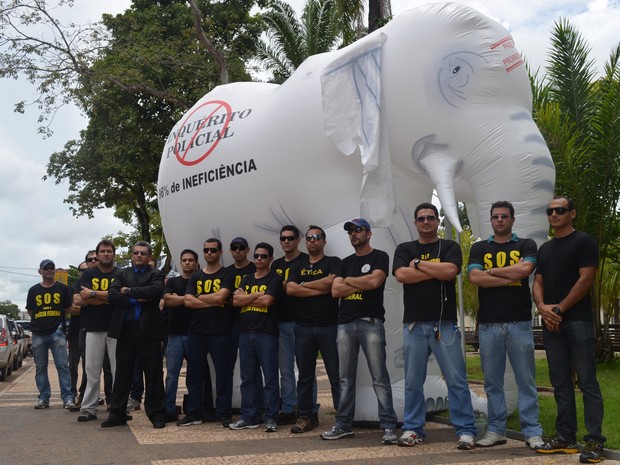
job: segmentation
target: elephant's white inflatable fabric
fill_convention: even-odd
[[[303,230],[312,223],[327,230],[327,254],[345,257],[353,252],[342,223],[361,215],[374,225],[371,245],[392,254],[397,244],[417,237],[411,218],[416,204],[431,200],[434,188],[451,223],[458,226],[457,201],[466,202],[474,233],[484,237],[491,232],[488,220],[491,202],[509,199],[517,209],[516,232],[540,243],[546,239],[547,225],[544,209],[553,192],[554,168],[549,152],[531,116],[531,90],[523,61],[510,35],[502,26],[472,9],[456,4],[433,4],[405,12],[378,31],[341,50],[308,58],[282,86],[263,83],[237,83],[216,87],[185,114],[170,133],[163,152],[158,183],[160,209],[165,235],[176,261],[182,248],[200,250],[206,237],[219,237],[225,245],[236,236],[245,236],[252,245],[264,240],[278,248],[279,227],[290,222]],[[402,286],[389,276],[385,292],[388,367],[394,391],[395,408],[401,419],[403,406],[402,319]],[[358,370],[356,420],[377,420],[377,405],[363,355]],[[447,392],[433,360],[425,387],[428,411],[445,407]]]

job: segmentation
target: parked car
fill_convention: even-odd
[[[26,356],[33,357],[32,346],[32,334],[30,329],[31,321],[29,320],[15,320],[23,329],[26,340]]]
[[[15,355],[15,344],[9,326],[7,315],[0,315],[0,381],[4,381],[6,377],[10,375],[12,372]]]
[[[19,324],[14,320],[8,318],[8,324],[14,341],[15,347],[15,357],[13,363],[13,370],[16,371],[22,366],[25,355],[26,349],[26,341],[24,338],[23,330]]]

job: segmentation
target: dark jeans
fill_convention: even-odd
[[[68,341],[69,347],[69,366],[71,377],[71,391],[75,398],[79,395],[80,399],[83,399],[87,381],[85,369],[85,356],[84,352],[85,348],[85,331],[80,331],[77,337],[72,338]],[[82,369],[81,380],[79,388],[77,387],[78,375],[80,363],[80,358]]]
[[[270,334],[262,333],[240,333],[239,349],[242,405],[241,403],[241,419],[253,424],[258,423],[259,410],[262,406],[256,398],[256,385],[259,381],[256,376],[262,370],[264,378],[264,389],[263,393],[264,403],[264,419],[277,420],[279,407],[278,350],[278,337]]]
[[[329,379],[334,407],[337,411],[340,394],[339,387],[339,367],[338,350],[336,341],[337,335],[337,325],[323,327],[295,325],[295,356],[299,373],[297,385],[297,410],[299,416],[309,416],[313,411],[313,390],[316,378],[316,360],[320,351],[326,370]]]
[[[215,406],[218,415],[222,417],[231,417],[232,387],[230,380],[230,342],[228,336],[218,335],[209,335],[194,333],[189,333],[188,338],[187,386],[189,397],[186,415],[202,419],[204,413],[205,367],[207,355],[211,355],[215,371],[216,383],[216,397]]]
[[[554,395],[557,407],[556,432],[566,440],[572,442],[576,441],[577,421],[575,391],[573,383],[573,368],[577,375],[578,384],[583,396],[585,426],[588,432],[584,440],[594,440],[604,444],[606,439],[602,434],[601,429],[604,411],[602,395],[596,376],[596,365],[594,353],[594,330],[592,321],[565,321],[561,323],[559,332],[550,332],[543,327],[543,338],[549,369],[550,380],[554,388]]]

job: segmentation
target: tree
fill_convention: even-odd
[[[284,82],[305,59],[312,55],[329,51],[337,48],[339,40],[339,32],[335,14],[335,5],[334,0],[307,0],[299,22],[293,9],[288,3],[281,0],[271,0],[268,5],[268,10],[262,14],[267,27],[267,40],[259,43],[258,56],[266,70],[271,72],[273,76],[273,82],[280,83]]]
[[[342,29],[345,46],[360,38],[367,33],[370,33],[382,26],[391,19],[391,0],[368,0],[368,28],[364,28],[364,2],[361,0],[335,0],[336,6],[336,14]]]
[[[610,263],[617,262],[620,231],[618,204],[620,197],[620,44],[612,51],[601,78],[595,79],[595,63],[588,58],[591,47],[567,20],[559,20],[555,25],[551,39],[551,48],[546,75],[540,77],[536,74],[531,77],[534,92],[534,115],[553,157],[556,168],[556,192],[568,195],[575,200],[578,211],[575,227],[593,236],[598,242],[600,265],[594,297],[594,314],[598,337],[602,338],[600,312],[610,312],[602,298],[603,286],[612,274],[618,279],[617,273],[608,274],[607,270]]]
[[[0,314],[6,314],[9,318],[14,319],[19,319],[19,309],[18,305],[14,304],[9,300],[4,301],[0,301]]]

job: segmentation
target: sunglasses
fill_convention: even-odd
[[[203,253],[205,254],[209,253],[214,254],[218,253],[221,250],[218,248],[210,247],[212,248],[206,247],[208,248],[203,248]]]
[[[570,210],[564,207],[555,207],[553,208],[547,208],[546,211],[547,216],[551,216],[554,212],[559,215],[563,215],[569,211]]]
[[[254,255],[254,259],[260,259],[265,260],[271,257],[267,254],[262,254],[256,253]]]
[[[236,245],[234,246],[230,246],[230,250],[233,251],[242,251],[246,250],[246,247],[241,245],[237,246]]]
[[[294,236],[280,236],[280,241],[283,242],[291,242],[297,240],[298,238]]]
[[[98,258],[96,257],[90,257],[92,258],[87,258],[86,261],[89,262],[97,262],[98,260]]]
[[[491,220],[495,220],[493,221],[500,220],[504,220],[510,218],[510,215],[500,214],[502,215],[493,215],[491,216]]]
[[[136,256],[148,256],[149,254],[148,252],[140,251],[133,251],[132,254]]]
[[[437,217],[433,215],[428,215],[430,216],[419,216],[416,218],[416,222],[421,223],[423,223],[427,221],[430,222],[434,221],[438,218]]]
[[[357,226],[357,227],[352,228],[347,230],[347,234],[351,235],[351,234],[355,232],[356,233],[360,233],[360,232],[365,230],[365,228]]]
[[[313,241],[318,241],[322,239],[322,234],[319,233],[319,234],[306,235],[305,240],[309,242],[310,241],[315,240]]]
[[[55,267],[53,266],[46,266],[42,268],[42,270],[47,271],[51,271],[55,270]]]

